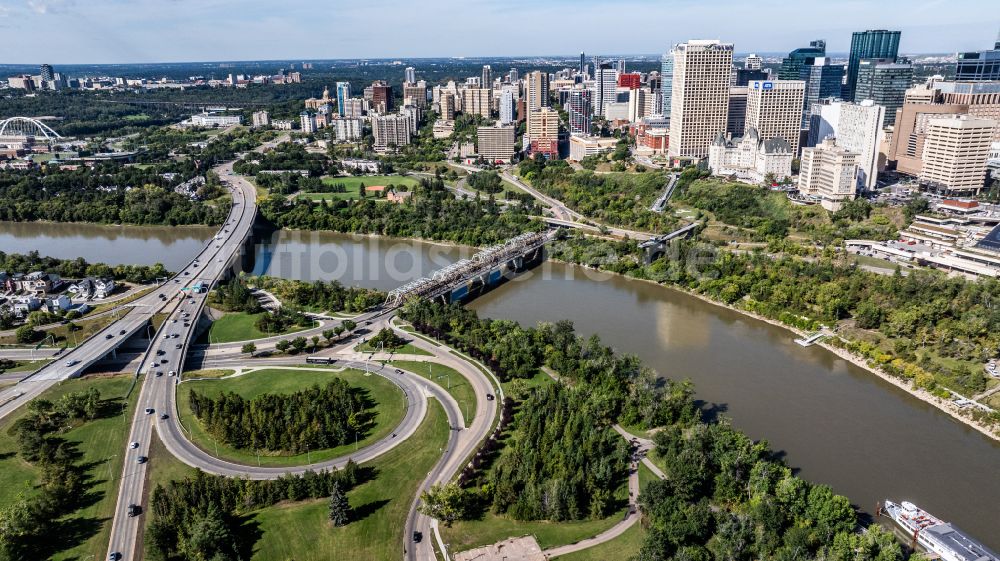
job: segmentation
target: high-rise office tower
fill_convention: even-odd
[[[809,111],[813,104],[822,99],[841,97],[843,79],[845,72],[845,66],[831,64],[831,59],[826,57],[816,57],[800,68],[800,78],[806,82],[806,89],[803,116],[803,129],[808,128]]]
[[[746,126],[746,117],[747,107],[748,89],[745,85],[730,88],[726,133],[734,137],[739,137],[743,136]]]
[[[582,76],[586,75],[586,70],[585,53],[581,51],[580,56],[580,60],[578,72]]]
[[[578,134],[589,135],[591,131],[591,124],[593,116],[592,95],[592,91],[583,89],[574,89],[569,94],[566,107],[568,114],[569,128],[570,134]]]
[[[512,84],[516,84],[519,80],[519,73],[517,68],[512,67],[508,74],[508,81]]]
[[[486,88],[466,88],[460,90],[461,96],[462,112],[468,115],[480,115],[485,118],[491,117],[491,91]]]
[[[405,72],[405,83],[411,84],[416,83],[415,70],[413,67],[406,67]]]
[[[861,59],[888,59],[894,62],[898,56],[900,31],[876,30],[867,31],[853,33],[847,71],[847,79],[842,96],[845,100],[852,101],[856,99],[855,92]]]
[[[491,66],[489,65],[484,65],[482,69],[481,82],[481,88],[492,89],[493,78]]]
[[[792,51],[782,60],[782,64],[778,72],[778,79],[785,80],[796,80],[803,79],[803,68],[808,65],[811,65],[816,58],[825,57],[825,40],[816,40],[811,42],[808,47],[799,48]]]
[[[922,158],[924,164],[918,177],[919,181],[932,187],[952,192],[979,193],[984,186],[986,175],[986,162],[993,132],[998,122],[966,116],[955,116],[932,119],[928,123]]]
[[[1000,32],[993,50],[978,51],[959,53],[957,59],[955,81],[995,81],[1000,80]]]
[[[778,80],[776,81],[752,81],[748,87],[747,107],[745,132],[752,128],[757,130],[762,140],[769,140],[773,138],[782,138],[788,143],[792,150],[793,157],[797,157],[799,148],[805,90],[805,82],[800,80]]]
[[[379,80],[372,83],[372,106],[375,111],[383,114],[391,112],[393,107],[393,100],[392,87],[385,81]]]
[[[505,85],[501,91],[499,99],[499,122],[504,125],[514,123],[516,119],[516,99],[515,92],[516,86],[510,85]]]
[[[439,105],[440,119],[446,121],[453,121],[455,117],[455,103],[456,99],[454,94],[450,91],[445,91],[440,93]]]
[[[427,86],[425,81],[422,80],[416,83],[407,83],[403,85],[403,93],[404,105],[408,102],[420,108],[425,108],[427,105]]]
[[[350,82],[336,82],[336,94],[338,115],[346,116],[346,101],[351,98],[351,87]]]
[[[661,90],[661,102],[663,115],[669,122],[671,107],[671,99],[673,80],[674,57],[673,52],[669,52],[662,55],[661,60],[660,82]]]
[[[539,71],[533,71],[527,75],[526,98],[526,108],[529,111],[549,106],[549,78],[547,73]]]
[[[715,40],[694,40],[674,46],[673,53],[673,71],[671,95],[669,157],[705,158],[708,154],[709,145],[726,129],[733,50],[733,45]]]
[[[617,62],[617,71],[620,75],[621,74],[625,73],[625,62],[624,58],[620,58]]]
[[[888,59],[863,59],[859,62],[855,93],[855,100],[859,101],[869,99],[886,108],[885,121],[887,125],[894,125],[897,111],[903,106],[906,91],[912,86],[913,76],[913,66],[907,62],[898,63]]]
[[[754,53],[750,53],[746,58],[744,62],[744,68],[748,70],[761,70],[763,65],[763,59],[759,56]]]
[[[40,78],[44,81],[54,81],[54,71],[52,66],[48,64],[40,64]]]
[[[875,188],[879,166],[879,153],[883,138],[883,128],[885,108],[868,99],[858,103],[824,99],[812,104],[807,145],[811,147],[821,144],[825,138],[835,137],[838,145],[858,154],[857,162],[858,166],[857,180],[858,188],[862,190],[870,190]]]
[[[607,104],[613,102],[616,94],[618,73],[617,69],[613,68],[611,63],[601,62],[595,58],[595,86],[594,111],[595,115],[605,116]]]
[[[766,80],[770,78],[768,73],[759,69],[755,69],[737,68],[734,73],[735,78],[732,85],[735,87],[746,87],[750,81],[757,80]]]
[[[537,109],[528,111],[526,132],[531,142],[555,143],[558,141],[559,121],[559,116],[558,112],[548,106]]]

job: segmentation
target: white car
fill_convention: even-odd
[[[168,372],[168,376],[170,376],[172,377],[177,375],[177,372],[172,370]]]
[[[74,359],[75,360],[70,360],[65,363],[66,368],[67,367],[71,367],[79,363],[79,361]]]
[[[132,449],[136,449],[139,447],[139,443],[135,441],[134,441],[130,443],[129,448]]]

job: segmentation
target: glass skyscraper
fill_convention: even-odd
[[[913,78],[913,66],[906,61],[894,62],[890,59],[862,59],[859,64],[856,92],[857,101],[871,100],[885,108],[885,125],[891,125],[895,123],[896,113],[903,105],[906,90],[912,86]]]
[[[339,116],[344,116],[346,113],[346,102],[351,96],[351,87],[350,82],[336,82],[336,89],[337,109]]]
[[[661,92],[662,112],[663,116],[669,120],[671,111],[672,87],[674,63],[674,56],[672,51],[661,56]]]
[[[870,30],[862,32],[853,32],[847,72],[847,80],[843,94],[844,100],[855,101],[855,90],[857,85],[859,65],[862,59],[888,59],[894,62],[898,56],[900,31],[876,30]]]
[[[811,41],[809,46],[791,51],[788,56],[783,59],[778,74],[778,79],[785,80],[795,80],[804,79],[802,69],[806,66],[812,64],[813,60],[819,57],[825,57],[825,40]]]

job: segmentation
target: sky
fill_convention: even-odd
[[[120,63],[237,60],[555,55],[583,52],[598,54],[651,54],[665,51],[671,44],[695,38],[721,39],[735,44],[736,52],[783,52],[807,44],[810,39],[826,38],[829,52],[847,52],[852,31],[881,28],[902,30],[901,53],[943,53],[991,48],[1000,28],[998,0],[506,0],[405,0],[267,0],[0,0],[0,63]]]

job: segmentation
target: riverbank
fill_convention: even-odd
[[[1000,426],[986,424],[971,418],[965,410],[960,408],[951,401],[936,396],[925,390],[914,387],[910,381],[894,376],[882,369],[870,364],[866,358],[843,348],[838,347],[821,340],[814,344],[823,348],[841,358],[893,385],[919,400],[931,405],[944,412],[956,420],[974,429],[995,441],[1000,442]],[[649,282],[668,289],[684,293],[705,302],[784,329],[800,337],[808,336],[808,333],[781,322],[756,313],[714,300],[702,294],[649,280],[635,278],[645,282]]]

